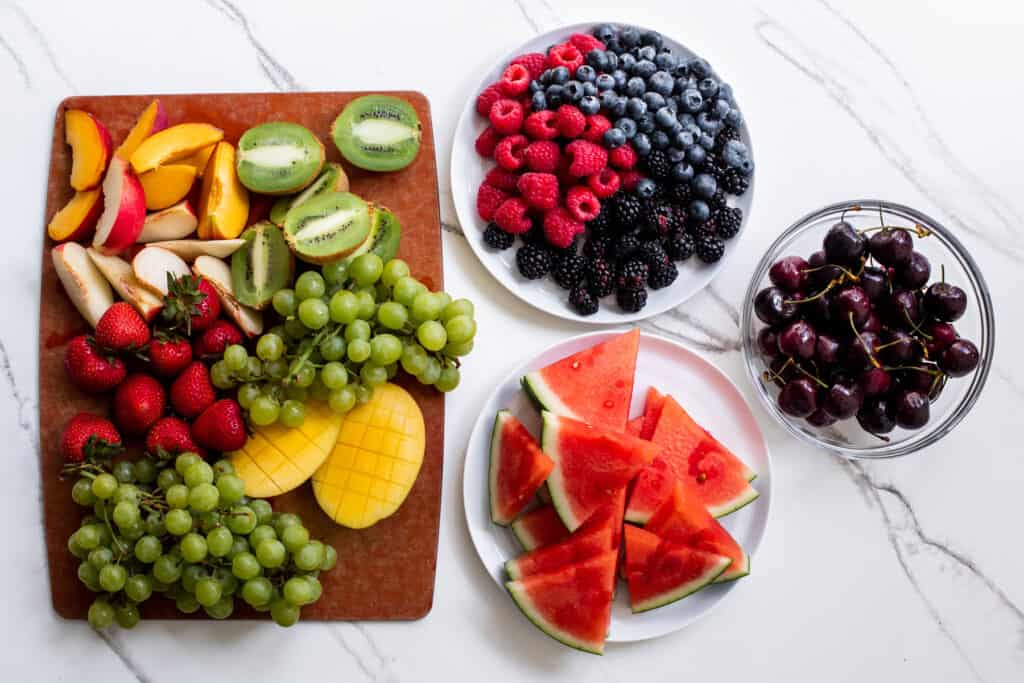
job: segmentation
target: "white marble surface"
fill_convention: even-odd
[[[791,1],[619,2],[572,0],[329,2],[0,2],[0,151],[0,198],[6,210],[0,234],[0,422],[7,445],[0,488],[4,619],[0,623],[3,680],[299,680],[306,675],[345,681],[508,680],[632,681],[643,680],[1018,681],[1024,679],[1024,558],[1019,519],[1024,463],[1016,433],[1024,398],[1024,371],[1012,353],[1024,331],[1018,270],[1024,262],[1021,110],[1024,14],[1019,4],[990,0],[970,2]],[[415,623],[303,624],[288,631],[253,623],[145,623],[134,631],[100,638],[81,623],[62,621],[50,609],[40,522],[36,407],[38,271],[48,144],[55,105],[66,95],[161,92],[419,88],[432,100],[440,166],[445,170],[458,111],[483,60],[557,24],[606,18],[636,21],[672,34],[708,58],[734,86],[752,130],[760,170],[751,229],[714,287],[679,310],[649,323],[707,353],[754,398],[741,369],[734,312],[751,267],[775,234],[809,209],[840,199],[874,195],[919,207],[956,229],[981,262],[996,302],[999,356],[981,401],[956,432],[925,452],[892,463],[847,463],[794,442],[757,409],[774,454],[777,486],[772,522],[752,575],[720,610],[682,633],[642,644],[610,647],[604,659],[572,653],[540,635],[490,581],[468,543],[460,492],[463,447],[482,398],[519,359],[580,328],[531,311],[489,279],[463,241],[441,176],[447,286],[476,300],[481,333],[463,386],[450,398],[437,586],[433,612]],[[511,355],[503,341],[515,331],[523,339]]]

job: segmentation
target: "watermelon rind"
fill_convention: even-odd
[[[690,581],[671,590],[638,603],[631,606],[632,613],[640,613],[652,610],[678,601],[700,590],[708,585],[716,582],[719,577],[725,573],[732,561],[729,557],[718,556],[718,560],[704,573]]]
[[[502,434],[505,422],[512,416],[508,410],[498,410],[492,431],[489,461],[489,494],[491,518],[497,525],[506,526],[513,520],[506,520],[502,518],[498,510],[497,480],[500,462]]]
[[[554,626],[543,618],[524,589],[523,584],[519,581],[510,581],[506,583],[506,587],[517,606],[533,624],[547,635],[559,642],[575,649],[592,654],[603,655],[603,642],[593,642],[580,639],[565,631]]]
[[[576,419],[582,419],[551,390],[539,371],[533,371],[522,377],[521,384],[525,392],[539,410],[546,410],[557,414]]]
[[[510,526],[512,533],[523,548],[528,552],[540,546],[536,539],[523,524],[516,520]]]
[[[713,517],[718,518],[722,517],[738,510],[756,500],[760,495],[758,491],[748,484],[747,488],[735,497],[719,505],[707,507],[709,512]]]
[[[749,553],[744,551],[743,556],[743,561],[735,566],[730,566],[712,582],[716,584],[725,583],[739,579],[749,575],[751,562]]]
[[[561,461],[557,446],[559,439],[560,424],[557,415],[547,411],[542,411],[541,449],[556,461],[556,466],[550,474],[547,481],[552,503],[566,527],[570,530],[576,530],[585,520],[576,518],[564,487],[565,483],[561,467],[557,464]]]

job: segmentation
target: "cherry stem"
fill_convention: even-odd
[[[876,368],[881,368],[880,364],[868,347],[860,333],[857,329],[853,319],[853,313],[852,311],[848,313],[849,321],[854,334],[861,343],[872,365]]]
[[[782,372],[790,365],[794,363],[793,357],[789,357],[785,363],[774,373],[766,370],[763,375],[764,380],[771,383],[777,379],[782,379]]]
[[[908,312],[904,307],[903,312],[904,316],[907,321],[911,326],[913,330],[928,340],[932,342],[933,337],[922,330],[919,325],[914,322],[910,317]]]
[[[827,389],[829,385],[824,382],[819,378],[813,374],[803,368],[797,363],[795,366],[797,370],[814,381],[820,386]]]

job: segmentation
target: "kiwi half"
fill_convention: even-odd
[[[307,187],[298,194],[292,197],[283,197],[275,202],[271,209],[269,217],[270,221],[279,226],[283,226],[288,210],[305,202],[314,197],[326,192],[347,192],[349,188],[349,181],[347,175],[339,164],[331,162],[326,164],[317,178]]]
[[[272,122],[250,128],[239,138],[236,167],[239,179],[244,186],[255,192],[274,195],[289,194],[301,190],[315,180],[324,163],[325,155],[323,146],[314,134],[303,126],[288,122]]]
[[[408,166],[418,154],[422,136],[421,124],[413,107],[406,101],[396,97],[381,95],[369,95],[355,99],[345,107],[332,126],[332,137],[341,154],[355,166],[372,171],[395,171]]]
[[[331,192],[317,196],[287,212],[284,229],[286,241],[298,258],[311,263],[325,263],[345,257],[360,246],[369,235],[372,223],[371,206],[354,194]]]
[[[294,258],[287,244],[281,229],[269,222],[264,221],[255,224],[244,231],[241,237],[246,243],[231,256],[231,279],[234,295],[241,303],[254,308],[262,309],[269,303],[274,293],[287,285],[291,280],[294,268]]]
[[[379,205],[371,203],[372,214],[371,229],[366,239],[350,254],[344,259],[348,262],[365,253],[375,253],[385,262],[394,258],[397,254],[401,238],[401,226],[396,216],[388,209]]]

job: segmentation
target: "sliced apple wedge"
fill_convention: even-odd
[[[74,242],[67,242],[53,248],[51,254],[56,272],[67,294],[79,312],[91,326],[95,327],[102,315],[113,303],[113,293],[108,282],[89,257],[85,248]]]
[[[195,231],[198,224],[198,220],[189,202],[185,200],[158,212],[150,214],[146,217],[142,231],[137,238],[137,242],[145,243],[180,239],[186,237]]]
[[[127,162],[116,155],[110,162],[103,185],[104,210],[97,224],[93,245],[102,253],[112,255],[119,253],[134,243],[143,229],[146,213],[144,191],[138,179]]]
[[[132,262],[133,273],[140,283],[152,292],[162,297],[167,295],[169,290],[168,279],[179,277],[190,274],[189,266],[178,256],[172,252],[158,247],[147,246],[136,255]]]
[[[222,260],[206,255],[197,257],[192,268],[195,275],[202,277],[208,281],[214,286],[223,307],[246,335],[252,337],[261,334],[264,326],[262,313],[258,310],[251,308],[240,303],[233,293],[231,273],[229,266]]]
[[[160,312],[164,305],[163,299],[143,286],[135,276],[131,264],[118,256],[110,256],[104,255],[91,247],[87,252],[91,260],[121,298],[131,304],[143,317],[147,322],[151,322]]]
[[[102,195],[99,187],[94,189],[76,192],[70,201],[55,214],[48,225],[48,236],[55,241],[75,241],[87,238],[94,228],[103,209]]]
[[[190,240],[171,240],[151,243],[151,246],[163,248],[176,254],[186,261],[193,261],[200,256],[205,255],[220,259],[227,258],[245,244],[245,239],[209,240],[203,240],[194,239]]]

